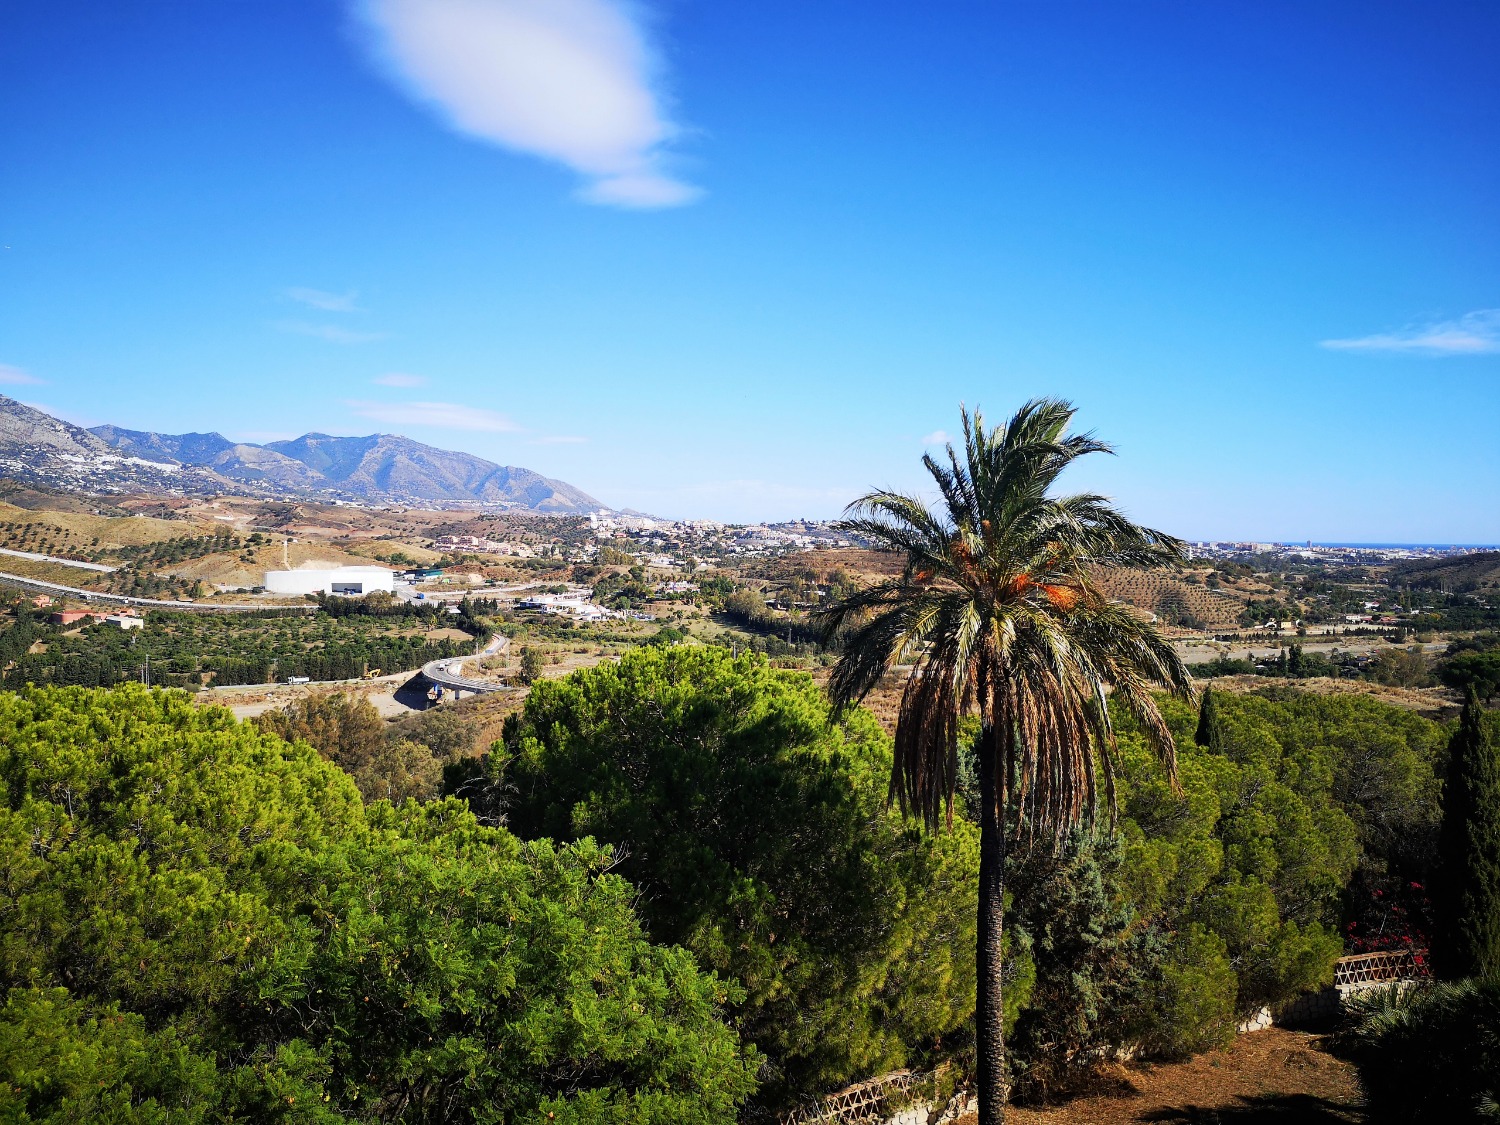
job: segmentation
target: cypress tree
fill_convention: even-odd
[[[1456,733],[1450,743],[1450,758],[1444,792],[1434,904],[1435,922],[1432,954],[1436,973],[1446,979],[1500,975],[1500,753],[1471,686]]]
[[[1194,739],[1196,744],[1216,752],[1222,752],[1223,744],[1223,733],[1215,694],[1211,687],[1205,687],[1201,698],[1199,720]]]

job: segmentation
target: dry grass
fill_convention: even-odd
[[[243,562],[241,551],[221,552],[159,568],[158,572],[171,574],[191,580],[201,579],[206,582],[226,585],[251,587],[263,584],[266,571],[284,569],[282,544],[247,549],[254,562]],[[309,563],[332,567],[354,565],[370,565],[370,559],[347,553],[325,543],[301,541],[287,545],[287,556],[292,570]]]
[[[0,572],[16,575],[25,578],[79,588],[91,589],[105,585],[109,576],[101,572],[54,563],[41,562],[0,554]]]
[[[442,553],[420,545],[414,541],[383,539],[372,539],[349,546],[347,549],[350,554],[378,562],[377,556],[394,554],[400,552],[417,563],[425,566],[435,563],[443,557]]]
[[[86,545],[97,536],[102,547],[138,546],[176,537],[200,535],[215,529],[196,521],[164,520],[141,516],[111,517],[82,512],[26,509],[0,502],[0,522],[45,524],[66,533],[69,541],[80,541]],[[9,542],[0,542],[0,546],[14,546]]]

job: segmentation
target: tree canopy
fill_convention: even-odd
[[[619,872],[642,890],[641,913],[654,940],[686,944],[704,965],[739,983],[744,995],[730,1008],[741,1031],[766,1056],[766,1099],[820,1091],[908,1062],[924,1046],[965,1027],[975,1003],[972,949],[978,841],[971,825],[930,836],[884,808],[891,742],[867,711],[833,719],[827,699],[806,674],[774,670],[763,658],[700,646],[639,649],[618,662],[535,685],[521,716],[506,727],[506,762],[488,767],[510,786],[509,823],[521,836],[598,840],[618,847]]]
[[[483,827],[459,801],[364,805],[351,780],[304,743],[288,743],[218,709],[196,709],[184,695],[128,687],[112,691],[48,688],[0,695],[0,877],[0,1117],[13,1121],[227,1121],[716,1122],[731,1118],[753,1087],[757,1060],[719,1016],[739,990],[700,970],[686,950],[649,943],[632,909],[635,890],[611,870],[615,857],[594,843],[522,842],[501,828]]]

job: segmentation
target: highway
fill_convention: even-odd
[[[422,667],[421,674],[430,682],[446,690],[482,694],[508,690],[508,685],[473,679],[462,675],[462,667],[469,659],[478,659],[499,653],[509,645],[509,639],[498,632],[476,657],[450,657],[430,662]]]
[[[226,604],[205,603],[175,600],[160,600],[113,594],[78,588],[26,577],[0,572],[0,585],[10,585],[51,594],[61,593],[74,598],[158,609],[169,609],[193,612],[239,612],[277,610],[286,610],[294,612],[316,612],[316,605]]]
[[[6,548],[0,548],[0,555],[4,555],[34,561],[50,563],[105,573],[115,573],[119,568],[102,564]]]

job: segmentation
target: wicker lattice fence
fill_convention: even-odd
[[[876,1125],[889,1121],[899,1112],[944,1087],[946,1079],[952,1078],[952,1062],[945,1062],[932,1072],[922,1073],[900,1070],[859,1082],[783,1114],[778,1120],[778,1125]]]
[[[1427,949],[1407,949],[1351,955],[1340,959],[1335,966],[1334,987],[1342,987],[1372,985],[1404,980],[1420,979],[1426,976]]]

